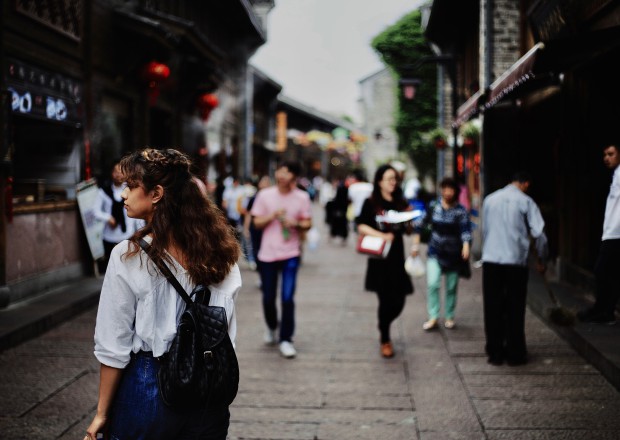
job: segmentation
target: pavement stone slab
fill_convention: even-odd
[[[587,429],[581,430],[570,429],[572,430],[487,430],[488,440],[522,440],[524,439],[533,440],[618,440],[618,435],[617,431],[604,431]]]
[[[355,253],[352,243],[344,247],[327,244],[325,229],[319,250],[305,253],[297,284],[295,344],[299,352],[295,360],[282,359],[276,346],[265,346],[262,337],[265,329],[257,274],[241,265],[244,284],[237,302],[238,335],[236,345],[241,371],[240,393],[232,406],[229,439],[280,440],[310,439],[435,440],[566,440],[583,439],[604,440],[620,438],[620,393],[536,315],[527,311],[526,332],[531,362],[522,367],[495,367],[485,363],[480,270],[474,270],[471,280],[460,280],[456,329],[425,332],[421,327],[426,318],[426,279],[414,279],[416,294],[407,297],[404,311],[391,327],[396,356],[390,360],[380,357],[376,295],[363,289],[366,258]],[[65,440],[80,438],[93,417],[97,391],[99,366],[92,353],[96,306],[45,334],[0,354],[0,438],[5,440],[41,437]]]

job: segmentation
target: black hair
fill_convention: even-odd
[[[604,144],[603,149],[604,150],[611,147],[611,148],[615,148],[616,152],[619,153],[620,153],[620,144],[611,142],[613,143],[608,143]]]
[[[361,181],[366,181],[366,177],[364,171],[360,169],[354,169],[352,172],[352,174],[356,180]]]
[[[393,170],[398,177],[398,172],[394,167],[389,164],[384,164],[379,167],[376,171],[373,181],[373,191],[371,197],[376,206],[379,206],[382,199],[381,191],[379,183],[383,178],[384,174],[389,170]],[[403,195],[403,191],[399,184],[397,184],[392,194],[393,199],[398,208],[399,209],[403,210],[408,206],[408,202],[405,199]],[[397,176],[397,181],[398,183],[398,178]]]
[[[460,187],[456,180],[450,177],[445,177],[440,183],[440,188],[442,188],[449,187],[453,189],[454,193],[454,198],[457,199],[460,193]]]
[[[526,171],[521,170],[514,173],[512,179],[513,182],[517,182],[522,183],[531,182],[532,178],[530,173]]]
[[[283,161],[278,164],[278,168],[287,167],[288,171],[295,175],[297,177],[299,177],[301,173],[301,166],[298,161],[294,161],[286,160],[288,161]]]

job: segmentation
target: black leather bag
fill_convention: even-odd
[[[161,363],[158,375],[159,392],[165,404],[171,407],[180,409],[205,405],[209,407],[227,406],[232,403],[238,391],[239,375],[239,364],[232,343],[228,334],[228,323],[225,308],[209,305],[211,291],[200,284],[188,295],[163,261],[153,258],[155,263],[187,304],[178,324],[177,333],[167,353],[159,358]],[[141,238],[140,245],[149,255],[150,245]],[[195,296],[195,300],[190,299]]]

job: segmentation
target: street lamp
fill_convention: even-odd
[[[436,63],[442,65],[446,65],[448,76],[452,85],[452,94],[451,98],[452,104],[453,120],[456,119],[457,104],[458,100],[457,92],[456,69],[456,61],[453,55],[449,54],[440,54],[438,55],[424,56],[418,59],[414,64],[401,66],[398,70],[401,76],[399,83],[403,91],[405,99],[410,100],[415,98],[416,87],[422,83],[419,79],[407,77],[427,63]],[[457,155],[457,142],[458,128],[452,126],[453,146],[453,173],[456,178],[458,176]]]
[[[416,78],[402,78],[399,80],[399,84],[403,92],[403,95],[405,99],[410,101],[415,99],[415,95],[417,88],[421,83],[421,80]]]

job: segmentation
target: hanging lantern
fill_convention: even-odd
[[[149,99],[149,105],[151,106],[155,105],[160,92],[160,84],[164,82],[170,75],[170,69],[167,65],[155,61],[151,61],[144,66],[142,73],[142,77],[147,83],[147,91]]]
[[[434,143],[436,148],[436,149],[441,150],[445,148],[446,147],[446,143],[445,139],[444,139],[440,137],[436,138]]]
[[[214,108],[218,106],[219,101],[216,95],[210,93],[206,93],[199,96],[198,101],[198,105],[201,115],[202,121],[207,121],[209,117],[211,112]]]

